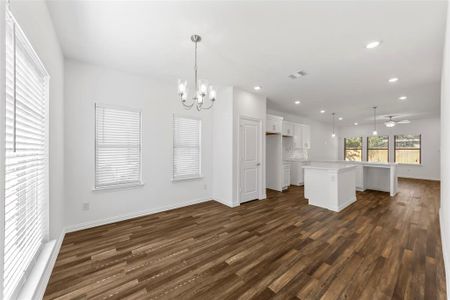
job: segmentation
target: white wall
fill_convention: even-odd
[[[261,174],[262,180],[260,193],[265,199],[265,141],[264,137],[266,113],[266,97],[250,93],[235,87],[226,87],[218,90],[217,106],[214,112],[214,159],[213,176],[214,180],[213,199],[231,207],[239,206],[239,141],[239,123],[240,117],[248,117],[261,120],[262,126],[261,139],[262,143],[261,154]]]
[[[63,121],[64,117],[64,96],[63,92],[64,84],[64,61],[62,52],[46,5],[44,1],[11,1],[11,11],[22,28],[44,65],[50,75],[49,112],[49,152],[50,158],[49,162],[50,198],[50,239],[57,238],[60,234],[63,227],[64,187],[64,125]]]
[[[311,148],[308,152],[308,160],[337,160],[337,148],[338,144],[337,139],[331,137],[332,129],[332,125],[309,119],[304,117],[283,112],[271,109],[268,109],[268,113],[271,114],[284,117],[284,120],[304,124],[310,125],[311,131]]]
[[[389,135],[390,139],[390,145],[389,158],[392,163],[394,160],[394,135],[399,134],[421,134],[421,142],[422,146],[421,159],[422,164],[420,166],[416,165],[398,165],[398,176],[402,177],[423,179],[440,180],[440,119],[437,117],[432,119],[414,120],[409,124],[400,124],[392,128],[387,128],[380,121],[377,127],[378,135]],[[348,137],[363,136],[363,159],[366,159],[367,143],[367,136],[372,134],[373,129],[373,125],[354,126],[344,127],[338,129],[338,138],[339,142],[338,159],[344,159],[344,138]]]
[[[217,91],[217,101],[216,101],[213,113],[214,118],[213,127],[213,181],[212,198],[217,201],[229,206],[233,205],[233,135],[233,87],[225,87]]]
[[[450,232],[450,159],[449,155],[450,151],[450,71],[450,6],[447,7],[447,21],[446,38],[444,52],[444,60],[442,72],[441,85],[441,135],[440,133],[441,141],[441,199],[440,218],[441,236],[443,248],[443,254],[446,272],[447,290],[447,298],[450,299]]]
[[[66,224],[71,229],[94,225],[140,214],[146,214],[210,199],[212,183],[212,111],[197,112],[196,110],[186,111],[179,102],[175,82],[163,82],[70,60],[66,60],[65,71],[65,174],[66,197],[65,214]],[[143,123],[143,176],[144,186],[131,189],[93,191],[94,179],[94,102],[132,107],[142,109]],[[174,112],[202,118],[202,157],[203,179],[177,182],[172,182],[172,121]],[[90,209],[86,211],[82,209],[84,201],[89,203]]]

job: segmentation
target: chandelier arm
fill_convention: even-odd
[[[188,110],[192,108],[195,102],[193,100],[191,104],[186,104],[186,101],[181,101],[182,104],[184,108]]]
[[[209,106],[205,107],[202,106],[200,109],[203,110],[207,110],[213,107],[214,103],[214,101],[210,101],[211,103]]]

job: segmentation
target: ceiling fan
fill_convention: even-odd
[[[390,119],[384,123],[386,127],[393,127],[397,125],[398,124],[409,124],[410,122],[409,120],[405,120],[395,121],[391,119],[395,116],[385,116]]]

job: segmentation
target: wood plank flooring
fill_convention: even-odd
[[[368,191],[357,194],[358,201],[339,213],[311,206],[303,199],[303,187],[292,187],[284,193],[269,191],[267,200],[250,202],[235,208],[230,208],[213,201],[72,233],[66,235],[45,295],[45,299],[428,299],[446,299],[445,279],[438,219],[439,182],[401,179],[399,185],[400,193],[393,199],[387,193]]]

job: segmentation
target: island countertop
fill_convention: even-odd
[[[357,167],[355,165],[347,164],[343,164],[336,162],[312,162],[308,165],[302,166],[303,169],[314,169],[327,170],[339,172]]]

